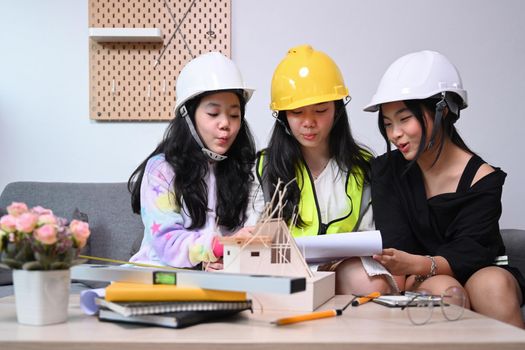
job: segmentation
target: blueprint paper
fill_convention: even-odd
[[[96,304],[95,299],[98,298],[103,298],[105,295],[105,288],[100,288],[96,289],[83,290],[80,294],[80,306],[83,312],[88,315],[94,315],[99,311],[100,306]]]
[[[382,249],[382,240],[380,231],[370,231],[354,232],[301,237],[295,238],[296,244],[308,263],[312,263],[325,262],[349,257],[368,256],[381,253]]]

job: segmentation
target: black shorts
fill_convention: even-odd
[[[522,300],[521,306],[525,305],[525,278],[521,272],[515,267],[510,266],[506,265],[507,266],[500,266],[508,271],[514,276],[518,283],[521,290]]]

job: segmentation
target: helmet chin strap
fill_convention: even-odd
[[[272,112],[272,117],[274,117],[277,122],[281,125],[286,133],[287,134],[290,136],[292,136],[292,135],[285,123],[281,120],[280,120],[278,116],[278,112],[277,111],[273,111],[275,112]]]
[[[342,112],[342,110],[346,108],[347,105],[351,102],[352,98],[350,95],[347,95],[343,100],[344,107],[343,105],[342,109],[335,111],[335,115],[334,120],[332,125],[332,129],[333,127],[337,122],[341,116]]]
[[[434,147],[435,140],[437,133],[441,127],[443,116],[443,112],[445,108],[448,108],[449,113],[446,118],[455,118],[450,120],[454,123],[458,118],[459,120],[460,110],[459,105],[453,100],[451,93],[443,92],[441,94],[441,100],[436,104],[435,113],[434,125],[429,143],[427,149]]]
[[[434,123],[434,124],[430,139],[427,149],[431,149],[434,145],[438,130],[441,128],[441,124],[444,110],[447,106],[446,98],[446,94],[442,92],[442,97],[440,101],[436,104]]]
[[[191,135],[201,148],[202,152],[212,160],[217,161],[221,161],[227,159],[227,156],[216,153],[212,151],[205,147],[202,141],[197,133],[192,121],[188,114],[186,107],[183,105],[180,109],[181,116],[184,118],[190,130]]]

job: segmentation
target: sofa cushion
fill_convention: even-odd
[[[506,253],[508,257],[510,265],[515,267],[519,269],[525,277],[525,230],[517,229],[502,229],[501,233],[506,249]]]

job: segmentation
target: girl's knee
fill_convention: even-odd
[[[517,284],[513,276],[507,271],[498,267],[488,267],[477,271],[466,281],[465,287],[469,294],[486,295],[499,295],[511,293],[514,294],[516,289]]]
[[[383,276],[369,276],[363,266],[359,259],[347,259],[338,266],[336,270],[336,294],[355,294],[362,295],[377,291],[383,294],[391,293],[391,286]]]
[[[515,314],[521,303],[521,292],[517,283],[513,275],[508,271],[498,267],[488,267],[480,270],[471,276],[465,285],[465,287],[470,298],[473,310],[477,311],[499,319],[504,319],[508,316],[500,316],[505,315]],[[498,300],[498,307],[494,309],[493,300]]]
[[[391,288],[389,284],[383,277],[379,276],[375,276],[371,277],[367,275],[357,275],[353,274],[355,275],[336,276],[336,294],[348,294],[363,295],[378,291],[382,294],[387,294],[391,292]]]
[[[407,279],[406,290],[425,290],[430,292],[433,294],[440,294],[450,287],[458,287],[462,289],[464,288],[461,285],[456,279],[451,276],[445,275],[437,275],[427,279],[420,284],[416,282],[413,275]]]

